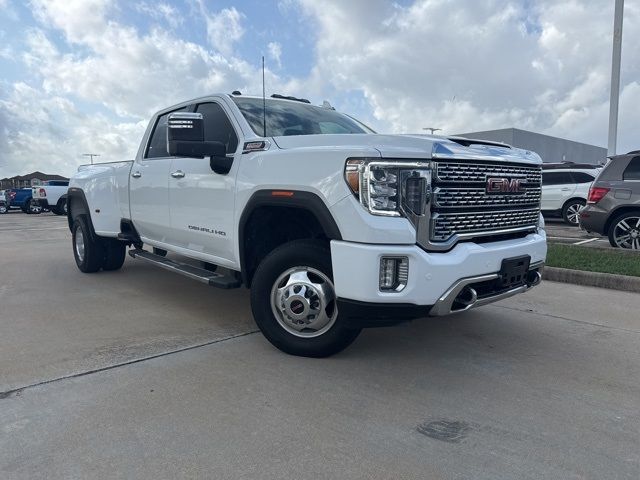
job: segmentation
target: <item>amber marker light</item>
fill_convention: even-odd
[[[271,194],[272,196],[277,197],[290,197],[294,196],[294,192],[292,191],[272,191]]]

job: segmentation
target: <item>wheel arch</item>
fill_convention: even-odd
[[[67,220],[70,231],[72,230],[74,221],[81,216],[85,218],[90,231],[91,239],[95,241],[97,238],[92,221],[88,204],[84,193],[81,189],[71,187],[66,195],[67,203]]]
[[[317,194],[307,191],[287,190],[285,196],[278,191],[270,189],[256,191],[250,198],[242,212],[238,226],[239,256],[242,279],[245,286],[250,287],[253,274],[257,266],[256,262],[278,246],[293,239],[312,238],[321,238],[327,240],[341,240],[342,236],[336,223],[327,206]],[[262,250],[250,243],[256,230],[262,227],[269,228],[274,235],[269,236],[261,246]],[[295,230],[302,227],[305,231]],[[291,233],[294,238],[287,238]]]
[[[640,216],[640,205],[627,205],[618,207],[611,212],[608,217],[605,223],[604,230],[604,235],[608,235],[609,230],[614,220],[623,214],[628,213],[636,213]]]

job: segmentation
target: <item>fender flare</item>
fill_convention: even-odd
[[[238,226],[238,235],[239,255],[241,272],[243,283],[248,286],[249,285],[244,248],[245,236],[244,232],[247,223],[252,214],[257,208],[266,206],[283,207],[291,207],[305,210],[312,214],[318,221],[326,236],[331,240],[343,240],[340,231],[329,209],[320,197],[313,192],[286,189],[287,192],[293,192],[288,196],[274,196],[274,189],[267,190],[259,190],[253,193],[243,209]]]
[[[98,237],[94,229],[88,204],[84,193],[81,189],[74,187],[70,187],[66,195],[66,198],[68,203],[67,214],[67,222],[71,232],[75,218],[82,216],[85,218],[89,227],[91,238],[95,242]],[[78,208],[74,208],[72,212],[71,204],[72,204],[81,206]]]

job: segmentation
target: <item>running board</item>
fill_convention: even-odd
[[[157,266],[193,279],[214,287],[225,289],[237,288],[241,286],[241,280],[237,278],[213,272],[187,264],[177,262],[141,249],[131,249],[128,254],[133,258],[137,258],[142,259]]]

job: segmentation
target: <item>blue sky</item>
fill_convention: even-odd
[[[381,132],[419,132],[425,126],[438,126],[446,133],[515,127],[600,145],[606,144],[613,2],[606,0],[350,0],[246,0],[242,1],[194,0],[0,0],[0,177],[36,169],[65,174],[73,173],[85,151],[99,152],[105,161],[132,157],[151,113],[172,103],[211,92],[239,90],[260,93],[260,57],[265,54],[267,65],[267,91],[303,96],[318,104],[326,99],[343,111],[354,115]],[[640,0],[626,0],[620,130],[620,151],[636,148],[640,98]]]

